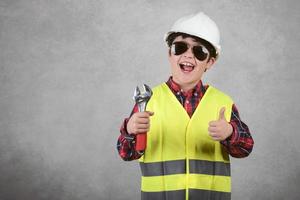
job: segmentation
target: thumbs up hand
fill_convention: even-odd
[[[218,141],[222,141],[232,135],[233,129],[232,125],[226,121],[224,113],[225,113],[225,107],[222,107],[220,110],[219,115],[219,119],[215,121],[211,121],[209,122],[209,126],[208,128],[209,134],[212,138],[213,140]]]

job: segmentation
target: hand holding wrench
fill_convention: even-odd
[[[134,96],[133,97],[138,107],[139,112],[143,112],[146,110],[146,106],[152,95],[152,91],[150,87],[145,84],[143,84],[143,87],[144,91],[142,94],[141,92],[138,86],[135,90],[134,92]],[[136,135],[136,151],[143,151],[146,149],[147,139],[147,134],[145,133],[140,133]]]

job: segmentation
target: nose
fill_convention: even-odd
[[[194,56],[193,52],[191,47],[189,47],[186,52],[184,52],[183,56],[187,58],[193,58]]]

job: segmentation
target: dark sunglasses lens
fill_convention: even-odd
[[[180,55],[187,51],[188,49],[188,45],[186,43],[182,42],[174,42],[171,47],[171,52],[175,55]],[[201,46],[194,46],[193,48],[193,52],[195,56],[198,60],[202,61],[206,59],[208,55],[208,51],[205,47]]]
[[[186,44],[182,42],[174,42],[172,45],[171,49],[173,54],[175,55],[179,55],[185,52],[185,50],[186,52],[188,48],[187,44]]]
[[[203,48],[205,47],[199,46],[194,46],[193,48],[193,52],[195,56],[198,60],[202,61],[206,59],[208,55],[208,53],[207,49]]]

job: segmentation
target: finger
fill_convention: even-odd
[[[149,113],[145,111],[143,112],[138,112],[138,116],[145,117],[149,117]]]
[[[150,115],[148,116],[153,116],[154,114],[154,112],[150,111],[145,111]]]
[[[150,130],[148,129],[138,129],[136,134],[141,134],[146,133]]]
[[[136,113],[136,116],[139,118],[149,118],[149,116],[150,116],[148,112],[140,112]]]
[[[218,137],[218,133],[216,132],[209,132],[209,135],[212,137]]]
[[[222,107],[219,112],[219,120],[225,120],[225,107]]]
[[[209,124],[210,127],[216,127],[218,125],[218,121],[210,121]]]
[[[213,140],[219,139],[218,138],[217,134],[213,133],[209,133],[209,134]]]
[[[149,125],[136,125],[134,128],[134,129],[133,133],[136,134],[148,132],[150,127]]]
[[[218,133],[215,133],[213,132],[209,134],[213,140],[220,140],[220,137]]]
[[[148,129],[150,126],[150,124],[137,124],[136,128],[139,129]]]
[[[149,118],[137,118],[136,121],[136,123],[143,124],[147,124],[151,121],[150,120]]]
[[[216,127],[210,127],[212,126],[208,127],[208,131],[212,133],[216,133],[218,130],[218,128]]]
[[[140,128],[136,131],[139,133],[145,133],[149,131],[150,127],[146,127],[148,128]]]

